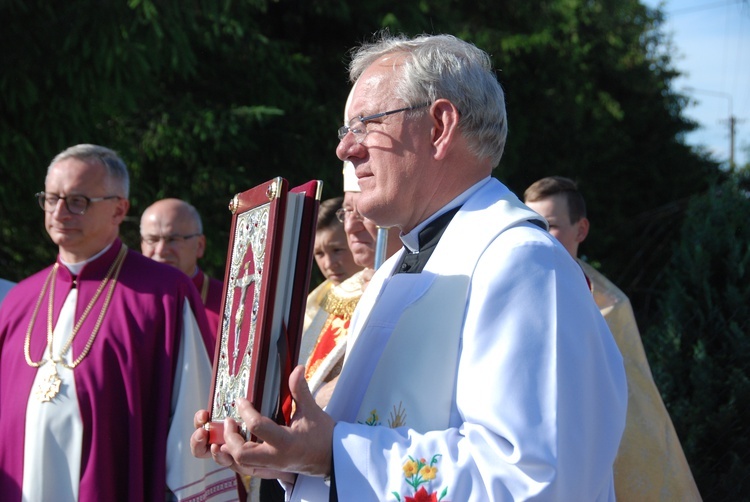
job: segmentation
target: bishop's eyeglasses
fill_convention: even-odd
[[[366,126],[366,122],[379,118],[397,113],[413,110],[429,106],[429,102],[416,105],[379,113],[367,116],[360,116],[353,118],[346,124],[338,129],[338,138],[341,142],[350,131],[354,135],[357,143],[362,143],[367,135],[368,133]]]
[[[54,212],[60,200],[63,200],[67,209],[71,214],[80,215],[84,214],[92,203],[106,200],[117,199],[121,199],[122,197],[115,195],[91,198],[83,195],[76,195],[60,196],[57,194],[47,193],[43,191],[35,194],[41,208],[46,212]]]

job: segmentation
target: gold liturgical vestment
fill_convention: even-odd
[[[615,492],[618,502],[678,501],[683,502],[701,501],[701,498],[668,413],[655,384],[648,364],[630,302],[626,295],[605,277],[586,263],[578,261],[590,280],[594,299],[612,332],[623,357],[628,385],[628,404],[626,424],[614,466]]]

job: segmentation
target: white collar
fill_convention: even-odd
[[[74,276],[78,275],[84,266],[100,257],[108,251],[114,243],[110,243],[106,247],[96,254],[89,258],[81,262],[75,263],[67,263],[60,257],[60,261],[70,272]]]
[[[429,223],[448,211],[462,205],[476,192],[485,184],[490,180],[489,176],[481,180],[456,197],[447,204],[420,223],[408,233],[399,236],[405,247],[412,253],[419,251],[419,232],[426,227]]]

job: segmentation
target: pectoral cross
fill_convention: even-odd
[[[35,395],[40,402],[49,402],[60,392],[62,381],[57,372],[57,362],[49,359],[48,362],[44,365],[40,371],[44,371],[44,376],[39,383],[35,391]]]

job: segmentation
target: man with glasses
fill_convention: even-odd
[[[320,333],[327,314],[323,307],[330,291],[362,270],[354,261],[353,256],[347,242],[341,210],[343,197],[336,197],[321,202],[318,211],[313,255],[324,280],[313,289],[307,296],[300,352],[300,362],[305,363]]]
[[[212,339],[215,340],[221,317],[221,304],[223,288],[222,281],[209,277],[198,265],[198,260],[204,256],[206,245],[206,239],[203,233],[201,217],[196,208],[183,200],[172,198],[166,198],[155,202],[144,211],[140,220],[141,250],[144,255],[156,261],[174,266],[190,277],[200,294],[209,322]],[[213,359],[213,352],[209,355]]]
[[[207,321],[196,290],[185,275],[127,248],[119,237],[119,228],[129,208],[127,167],[114,151],[100,146],[84,144],[71,147],[57,155],[48,167],[44,191],[37,194],[48,234],[59,250],[56,263],[19,283],[0,307],[0,492],[3,501],[38,500],[70,501],[83,500],[178,500],[205,495],[212,500],[236,500],[237,490],[234,472],[203,462],[197,462],[187,451],[186,439],[192,426],[192,411],[207,402],[211,375]]]
[[[206,430],[195,431],[190,444],[197,456],[209,456],[241,472],[280,479],[294,501],[448,500],[477,502],[505,500],[614,501],[612,468],[625,421],[627,393],[622,357],[588,290],[581,268],[548,232],[546,222],[491,176],[503,153],[507,131],[504,97],[487,53],[450,35],[400,37],[387,34],[355,51],[349,70],[354,86],[346,127],[339,131],[338,158],[352,162],[361,192],[357,201],[357,212],[379,225],[400,227],[403,249],[379,267],[358,304],[351,323],[343,369],[325,412],[316,405],[298,367],[289,379],[297,410],[289,427],[261,417],[244,399],[237,403],[242,419],[257,442],[246,441],[231,422],[224,428],[224,446],[208,445]],[[196,427],[205,423],[207,411],[196,413]]]

